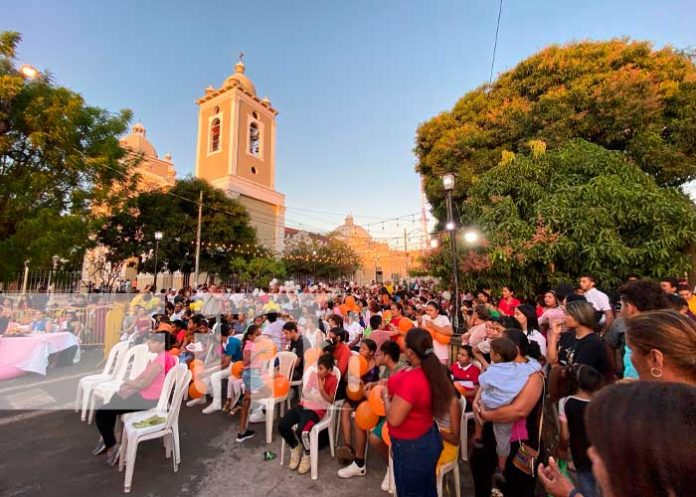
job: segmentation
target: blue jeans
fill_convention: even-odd
[[[599,493],[597,489],[596,479],[591,471],[577,471],[575,477],[576,475],[576,481],[577,487],[581,494],[585,497],[599,497]]]
[[[442,438],[435,424],[426,433],[417,439],[399,439],[392,437],[392,452],[396,490],[398,497],[437,497],[436,478],[436,465],[443,448]]]

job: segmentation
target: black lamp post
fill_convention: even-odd
[[[454,220],[452,196],[455,184],[455,179],[454,175],[450,173],[443,176],[442,181],[446,196],[447,219],[446,228],[450,236],[451,261],[452,269],[454,293],[454,307],[452,315],[453,328],[457,334],[460,331],[459,326],[460,298],[458,272],[456,228],[456,224]]]

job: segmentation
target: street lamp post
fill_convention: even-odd
[[[459,332],[459,324],[460,300],[457,255],[456,224],[454,220],[452,195],[455,183],[455,178],[453,174],[447,174],[442,177],[443,187],[445,191],[446,197],[447,219],[446,228],[449,232],[452,270],[454,293],[454,307],[452,315],[453,325],[455,332]]]
[[[155,293],[157,293],[157,273],[158,259],[158,255],[159,243],[163,236],[163,234],[161,231],[157,231],[153,234],[156,241],[155,257],[154,278],[153,285]]]
[[[316,267],[316,261],[317,251],[315,250],[314,249],[312,253],[313,257],[313,274],[314,284],[317,284]]]

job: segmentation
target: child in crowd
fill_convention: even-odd
[[[592,472],[592,464],[587,454],[588,449],[590,444],[587,437],[584,421],[585,410],[594,394],[602,386],[602,375],[589,365],[577,364],[572,367],[573,376],[577,383],[578,389],[575,394],[563,398],[559,401],[560,445],[563,449],[569,446],[576,473],[576,484],[583,497],[598,497],[598,492],[596,482]]]
[[[490,352],[492,363],[479,377],[480,390],[477,394],[484,406],[488,409],[495,409],[510,404],[523,388],[531,374],[541,370],[540,364],[532,359],[525,363],[513,362],[517,356],[517,348],[513,342],[506,338],[501,337],[490,340]],[[496,441],[496,451],[498,458],[498,463],[494,476],[497,481],[504,482],[505,478],[503,473],[507,457],[509,456],[513,423],[493,423],[493,429]],[[481,442],[482,426],[477,423],[474,437],[477,444]]]
[[[261,372],[262,366],[262,361],[258,356],[266,351],[255,343],[261,334],[261,326],[254,324],[249,327],[243,336],[242,343],[244,368],[242,376],[244,387],[244,395],[240,418],[239,429],[236,441],[240,443],[254,436],[255,431],[248,429],[249,409],[250,411],[252,393],[260,392],[265,386]]]
[[[291,455],[289,469],[293,470],[297,469],[299,474],[306,474],[310,468],[310,439],[309,434],[313,426],[321,420],[333,403],[338,382],[336,377],[333,373],[334,359],[330,354],[324,354],[318,358],[316,370],[307,373],[300,403],[285,414],[278,424],[278,431],[291,449]],[[297,425],[297,429],[293,433],[293,425]]]
[[[457,356],[457,360],[450,368],[454,383],[458,390],[467,400],[466,407],[467,412],[471,412],[472,408],[473,400],[479,387],[479,381],[480,369],[472,363],[473,357],[472,347],[468,345],[464,345],[459,348]]]

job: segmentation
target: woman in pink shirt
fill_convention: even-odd
[[[116,442],[114,430],[117,416],[126,413],[150,409],[156,406],[168,371],[178,363],[177,358],[167,352],[172,348],[174,339],[170,333],[162,331],[150,335],[147,342],[150,352],[158,355],[147,365],[143,372],[134,379],[124,381],[118,393],[106,404],[95,412],[95,421],[101,437],[92,454],[97,455],[107,453],[107,462],[111,465],[116,464],[119,446]]]

